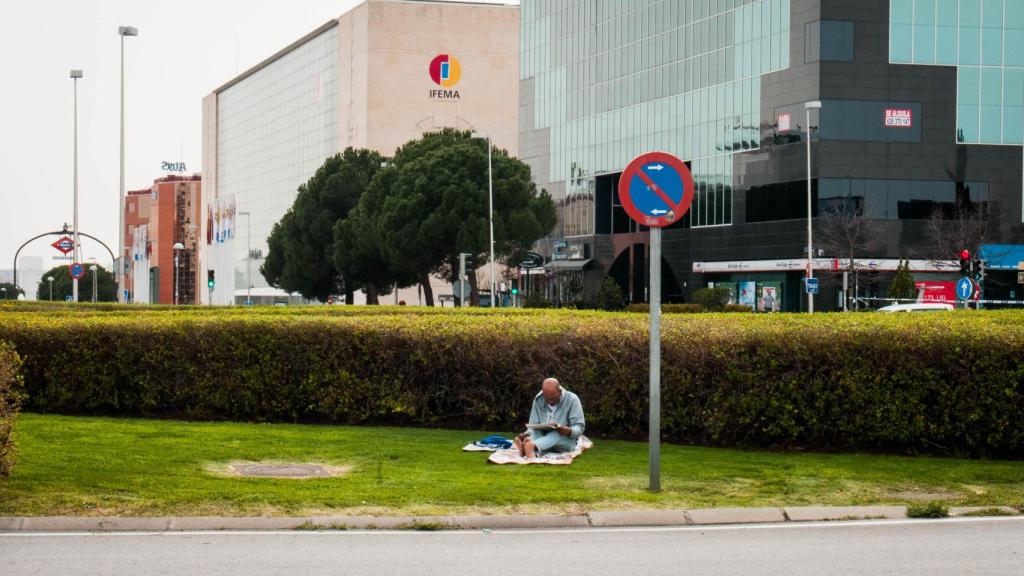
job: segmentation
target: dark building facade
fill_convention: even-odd
[[[633,301],[647,300],[647,232],[630,221],[618,203],[618,175],[634,156],[658,149],[687,160],[698,184],[691,212],[663,235],[663,299],[687,302],[697,289],[713,285],[733,289],[737,301],[760,309],[797,311],[807,306],[800,283],[807,265],[807,138],[811,137],[811,177],[815,275],[823,281],[816,308],[837,309],[854,294],[868,302],[883,295],[900,261],[908,258],[916,281],[945,283],[960,276],[955,260],[960,247],[979,252],[983,244],[995,263],[998,248],[1024,244],[1021,143],[1024,138],[1024,2],[990,0],[522,0],[520,157],[531,165],[536,183],[554,196],[560,212],[559,228],[539,247],[548,259],[548,296],[563,304],[592,301],[605,277],[614,277]],[[985,282],[986,299],[1020,299],[1024,290],[1004,260],[1002,272],[991,271]],[[807,122],[806,102],[821,101]]]

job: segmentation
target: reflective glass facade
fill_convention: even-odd
[[[895,63],[958,66],[956,142],[972,144],[1024,144],[1024,0],[890,0],[890,62]]]
[[[697,196],[685,222],[690,228],[732,224],[733,154],[760,148],[761,102],[761,75],[789,67],[790,0],[522,0],[521,79],[532,80],[534,94],[522,96],[533,100],[535,122],[525,130],[547,132],[551,183],[563,183],[564,196],[554,194],[561,205],[564,236],[595,234],[595,221],[613,216],[599,213],[595,195],[595,176],[618,173],[639,153],[662,149],[689,161],[697,183]]]
[[[265,243],[273,226],[292,205],[299,185],[307,181],[327,158],[338,151],[338,44],[337,27],[332,27],[219,93],[217,101],[217,196],[222,199],[234,198],[234,204],[239,212],[251,212],[251,237],[254,254],[253,270],[258,270],[267,249]],[[243,241],[234,242],[236,287],[245,287],[247,238],[245,217],[238,221],[236,237]],[[267,285],[261,274],[254,271],[252,281],[257,286]]]

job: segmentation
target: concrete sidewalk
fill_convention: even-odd
[[[604,527],[648,527],[747,524],[878,519],[905,519],[908,510],[902,506],[869,506],[861,507],[716,508],[712,509],[593,512],[581,515],[403,516],[327,516],[279,517],[0,517],[0,531],[35,532],[140,532],[230,530],[255,531],[290,530],[344,530],[348,529],[421,530],[538,529]],[[950,517],[997,508],[1005,514],[1018,514],[1015,509],[1007,507],[981,507],[977,508],[950,508]]]

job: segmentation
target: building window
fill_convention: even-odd
[[[807,188],[806,181],[792,181],[751,187],[746,192],[746,222],[753,223],[800,219],[807,219]],[[817,196],[818,180],[814,179],[812,183],[812,206],[817,204]]]
[[[890,0],[890,63],[946,65],[958,66],[957,142],[969,144],[1024,144],[1024,2],[1017,0]]]
[[[814,21],[805,25],[805,62],[810,63],[820,61],[852,61],[854,54],[854,23],[847,21],[826,21]]]
[[[866,218],[896,220],[926,220],[934,217],[953,218],[957,207],[963,205],[973,206],[984,210],[988,207],[989,188],[987,183],[975,182],[822,178],[816,202],[816,214],[842,206],[855,205]]]

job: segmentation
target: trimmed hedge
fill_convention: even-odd
[[[0,341],[0,477],[9,475],[14,466],[15,460],[14,428],[19,411],[22,399],[21,378],[19,373],[20,359],[12,345],[6,342]]]
[[[591,434],[645,439],[647,422],[647,322],[640,314],[564,311],[477,313],[392,312],[362,308],[365,313],[321,314],[316,307],[303,313],[212,311],[158,311],[133,315],[92,311],[0,313],[0,338],[12,341],[23,358],[30,409],[43,412],[272,421],[375,423],[511,430],[525,422],[529,400],[544,377],[554,375],[583,398]],[[1024,314],[1017,312],[958,312],[923,315],[777,315],[709,314],[666,316],[663,321],[662,427],[667,440],[714,445],[870,450],[1012,457],[1024,457]]]

